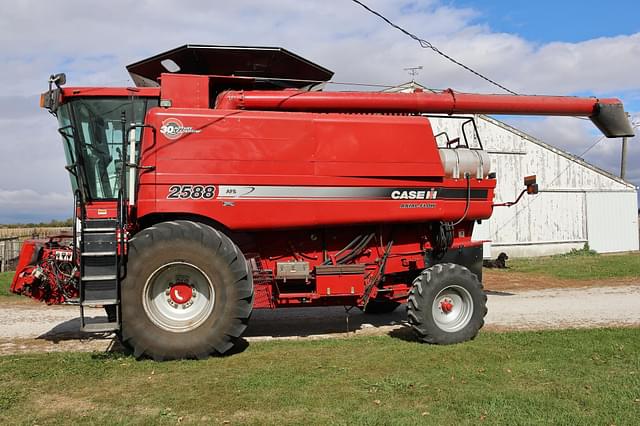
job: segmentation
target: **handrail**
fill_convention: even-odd
[[[124,189],[126,185],[126,174],[127,138],[128,135],[126,129],[126,115],[124,111],[121,114],[121,124],[122,146],[122,152],[120,176],[120,181],[117,200],[117,222],[119,231],[124,229],[125,219],[126,214],[124,210],[125,200],[125,194]]]
[[[469,118],[467,121],[463,122],[461,126],[463,135],[464,137],[467,148],[473,149],[469,144],[466,133],[465,128],[466,125],[470,122],[472,123],[475,135],[479,145],[479,149],[483,150],[483,147],[481,139],[474,118]]]
[[[75,267],[77,260],[77,251],[80,247],[76,247],[77,241],[77,221],[78,199],[78,194],[79,190],[74,191],[73,200],[74,200],[73,205],[73,209],[72,222],[73,226],[72,231],[73,238],[72,242],[74,248],[72,252],[72,263]]]
[[[130,201],[136,199],[134,192],[136,190],[135,179],[137,174],[132,171],[142,169],[146,171],[150,171],[155,170],[155,166],[139,166],[139,163],[142,156],[142,152],[141,148],[137,159],[135,157],[135,146],[128,146],[127,143],[135,143],[137,140],[133,132],[137,129],[151,128],[153,135],[153,146],[155,143],[156,135],[156,131],[155,127],[147,124],[139,124],[131,123],[125,134],[125,139],[126,141],[124,147],[125,152],[129,149],[131,149],[128,159],[123,168],[124,171],[125,167],[129,172],[129,188],[128,199],[131,205],[135,204],[135,201]],[[141,132],[141,136],[140,140],[142,140],[143,132]]]

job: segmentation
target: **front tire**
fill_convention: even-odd
[[[451,344],[458,343],[473,339],[484,324],[484,318],[487,312],[486,303],[487,298],[477,277],[465,267],[455,264],[439,264],[425,270],[414,280],[407,302],[407,309],[408,321],[420,341],[436,344]]]
[[[207,225],[188,221],[162,222],[140,232],[130,241],[127,273],[121,287],[122,313],[122,339],[124,344],[133,350],[135,357],[147,356],[157,360],[192,358],[203,358],[213,354],[224,354],[234,346],[246,328],[252,310],[253,296],[252,278],[244,257],[235,244],[223,234]]]

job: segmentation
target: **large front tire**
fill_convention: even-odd
[[[122,339],[124,344],[133,350],[135,357],[147,356],[157,360],[192,358],[203,358],[213,354],[224,354],[232,348],[246,328],[252,310],[253,296],[252,278],[245,259],[235,244],[225,235],[206,225],[188,221],[162,222],[138,233],[130,242],[126,276],[121,285],[122,315]]]
[[[414,280],[407,302],[407,313],[409,323],[419,339],[424,342],[436,344],[452,344],[474,339],[484,324],[484,318],[487,312],[486,303],[487,298],[477,277],[465,267],[455,264],[439,264],[425,270]]]

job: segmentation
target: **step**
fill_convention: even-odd
[[[120,325],[116,322],[107,322],[105,323],[91,323],[85,324],[81,327],[81,331],[88,332],[103,332],[116,331],[120,329]]]
[[[118,223],[116,219],[86,219],[84,222],[84,229],[95,229],[102,228],[106,229],[111,228],[116,228]]]
[[[84,257],[101,257],[114,256],[117,254],[116,251],[99,251],[95,252],[83,252],[82,255]]]
[[[81,302],[81,305],[85,307],[101,306],[110,305],[115,305],[119,304],[119,300],[117,299],[103,299],[101,300],[85,300]]]
[[[97,232],[95,233],[85,233],[82,238],[82,246],[83,252],[93,252],[116,251],[116,232],[102,233]]]
[[[116,234],[115,230],[111,229],[109,230],[96,230],[94,232],[87,234],[85,232],[85,240],[90,241],[107,241],[112,239],[115,240],[116,238]]]
[[[87,281],[91,281],[93,277],[113,276],[117,271],[117,258],[114,256],[89,256],[82,258],[82,268],[83,280]],[[112,279],[111,277],[106,279]]]
[[[96,275],[83,277],[81,281],[81,304],[103,304],[104,300],[109,302],[105,304],[113,304],[116,300],[116,304],[119,296],[117,276],[115,274],[111,275]]]
[[[102,227],[100,228],[84,228],[84,232],[87,233],[92,233],[107,232],[111,232],[115,233],[115,232],[117,229],[117,227]]]
[[[84,282],[97,281],[102,281],[113,280],[117,279],[117,275],[113,274],[114,275],[102,275],[84,276],[80,279]]]

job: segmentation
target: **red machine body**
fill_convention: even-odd
[[[76,195],[77,233],[87,241],[78,248],[78,259],[116,256],[118,271],[126,270],[128,239],[183,221],[205,225],[229,236],[248,264],[253,285],[253,308],[325,305],[366,306],[374,302],[395,303],[406,301],[422,271],[440,263],[462,265],[481,281],[482,241],[471,241],[474,223],[492,216],[495,180],[472,117],[453,114],[511,114],[588,116],[609,137],[632,133],[619,99],[464,94],[449,90],[437,93],[344,93],[319,91],[319,84],[329,79],[333,73],[281,49],[186,46],[128,66],[137,88],[56,88],[43,95],[43,105],[57,112]],[[36,269],[58,252],[45,248],[35,257],[35,243],[26,244],[12,290],[52,303],[62,302],[78,293],[48,289]],[[168,283],[166,303],[173,309],[191,309],[197,288],[183,273]],[[458,137],[434,133],[428,115],[436,113],[460,121]],[[87,281],[109,281],[104,263],[82,263],[78,265]],[[87,233],[99,232],[107,221],[118,221],[117,241],[90,241]],[[120,304],[119,291],[108,297],[104,285],[91,300]],[[446,294],[439,303],[442,314],[449,314],[459,302]],[[168,59],[181,71],[166,73]]]

